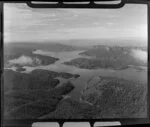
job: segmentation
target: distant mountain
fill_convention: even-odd
[[[66,40],[56,41],[57,43],[61,42],[59,43],[64,44],[76,46],[88,48],[95,45],[100,45],[113,46],[128,47],[147,47],[148,45],[148,41],[146,39],[132,38],[123,39],[119,38],[103,38],[101,39],[76,39]]]
[[[4,44],[4,47],[5,51],[13,50],[17,48],[18,50],[18,48],[22,48],[30,50],[34,50],[38,49],[52,51],[57,52],[68,51],[72,51],[80,49],[80,47],[75,46],[71,45],[71,42],[70,45],[62,44],[60,43],[62,42],[53,42],[47,43],[49,42],[45,43],[44,42],[38,43],[27,43],[23,42],[25,43],[14,43]]]

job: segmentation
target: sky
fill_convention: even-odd
[[[123,8],[117,9],[37,9],[28,7],[26,4],[20,3],[16,4],[10,3],[5,3],[4,6],[4,43],[19,42],[50,42],[54,40],[88,39],[110,39],[114,38],[125,39],[129,38],[136,39],[140,39],[142,40],[147,39],[147,5],[131,4],[126,4]]]

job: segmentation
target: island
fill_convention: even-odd
[[[67,61],[63,63],[66,65],[74,66],[76,67],[86,69],[91,69],[106,68],[115,69],[113,70],[121,69],[125,69],[131,67],[131,65],[134,66],[147,66],[147,62],[145,59],[144,61],[133,57],[136,55],[134,52],[143,52],[139,49],[127,47],[118,47],[120,46],[115,47],[103,46],[98,46],[98,47],[91,49],[88,50],[81,53],[79,54],[84,57],[77,58],[70,61]],[[85,58],[84,56],[89,56],[92,58]]]

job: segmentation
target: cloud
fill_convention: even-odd
[[[28,56],[23,55],[15,59],[9,60],[9,64],[14,65],[12,64],[26,65],[32,65],[37,64],[35,65],[39,64],[38,65],[41,63],[41,59],[40,61],[39,59],[35,57],[36,58],[32,58]]]
[[[148,55],[146,51],[144,51],[137,49],[132,49],[131,52],[131,56],[138,60],[142,61],[146,63],[148,58]]]
[[[109,9],[36,9],[30,8],[24,4],[10,4],[6,3],[4,7],[4,22],[5,20],[4,28],[5,42],[26,42],[24,41],[31,42],[38,42],[47,40],[70,39],[95,38],[93,39],[104,38],[119,38],[117,37],[123,38],[132,37],[130,36],[146,38],[147,36],[147,13],[146,6],[140,5],[127,5],[121,9],[113,9],[115,10]],[[76,32],[76,37],[72,31],[67,33],[65,32],[60,33],[59,31],[67,30],[70,29],[74,29]],[[96,26],[104,28],[96,28]],[[63,23],[65,25],[59,25]]]

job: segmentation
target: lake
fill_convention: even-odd
[[[81,51],[60,52],[53,52],[47,51],[37,50],[32,52],[34,53],[32,54],[37,54],[59,58],[60,59],[53,64],[46,66],[29,67],[25,66],[23,67],[27,69],[26,70],[25,72],[27,73],[35,69],[42,69],[49,70],[57,72],[65,72],[73,74],[79,74],[80,76],[80,77],[76,79],[74,78],[69,79],[65,79],[58,77],[61,82],[60,84],[64,83],[65,82],[70,81],[74,84],[75,88],[69,95],[74,99],[77,100],[79,100],[81,93],[81,92],[86,85],[87,82],[91,77],[96,76],[109,76],[121,78],[134,81],[141,83],[146,83],[147,85],[147,69],[145,68],[138,70],[134,67],[132,66],[129,68],[122,70],[104,69],[103,68],[99,69],[90,69],[92,70],[86,69],[81,69],[76,67],[63,64],[64,62],[69,61],[76,58],[83,57],[90,58],[92,57],[88,57],[79,55],[79,53],[83,52],[83,50]]]

